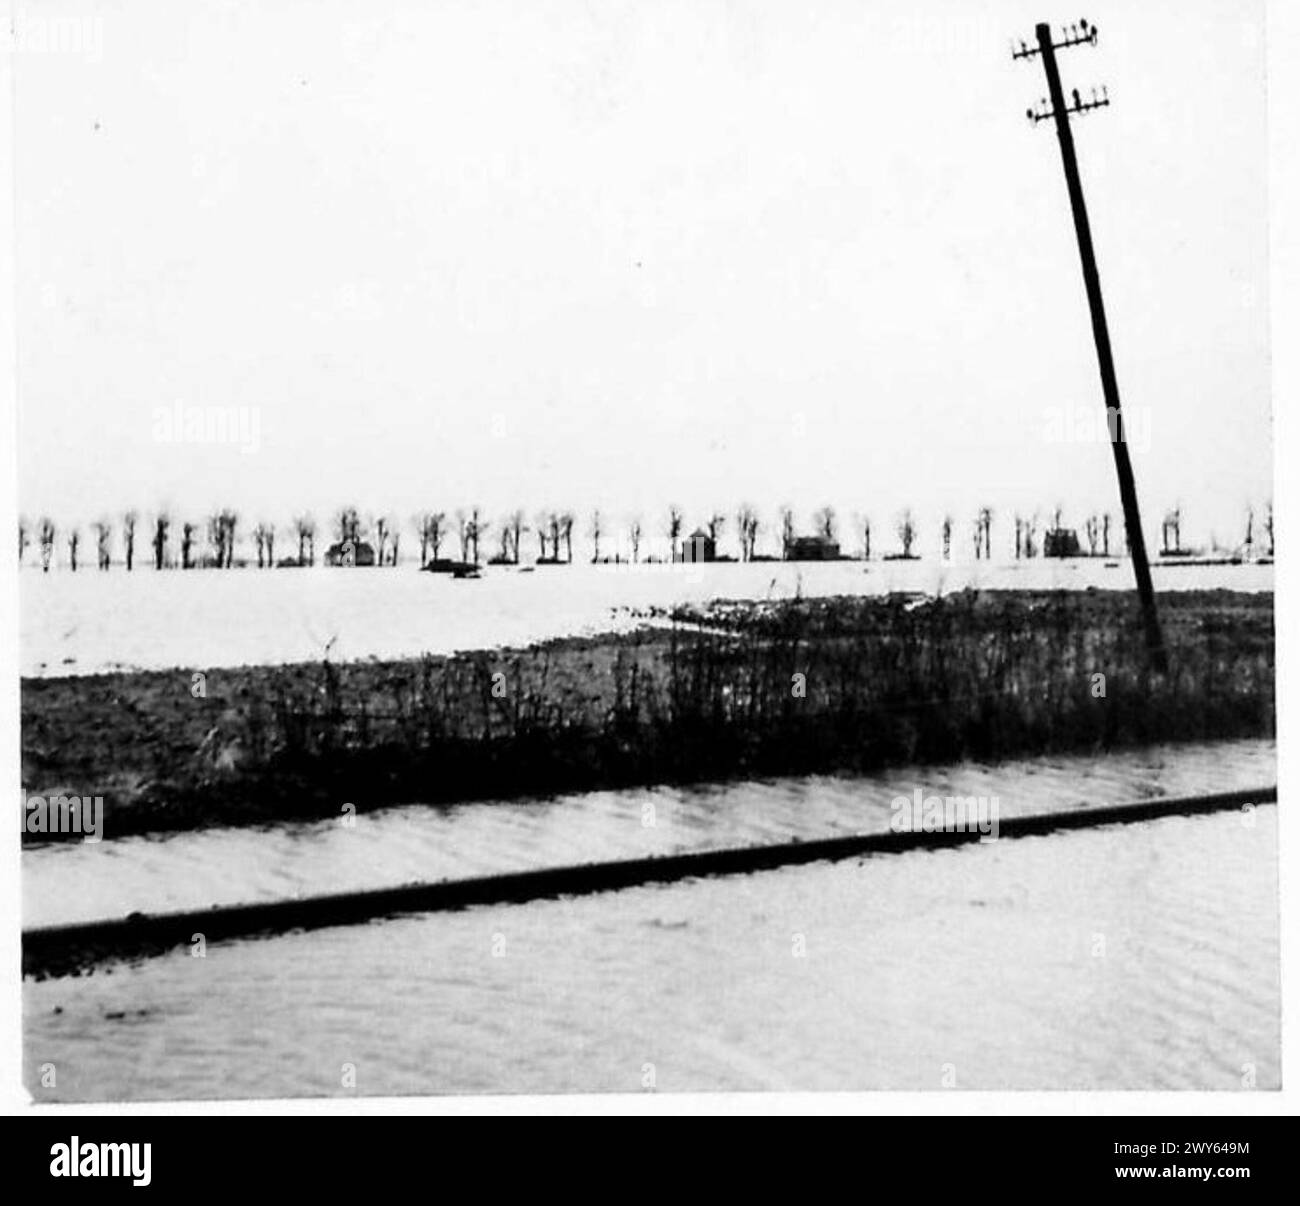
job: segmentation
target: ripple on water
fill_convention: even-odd
[[[1183,817],[937,851],[859,859],[515,906],[481,908],[210,947],[204,960],[182,952],[85,978],[25,983],[26,1080],[39,1100],[340,1095],[343,1064],[354,1064],[359,1094],[640,1091],[651,1074],[658,1090],[940,1088],[947,1073],[964,1088],[1240,1088],[1250,1068],[1260,1089],[1280,1083],[1276,807],[1266,806],[1249,827],[1238,813]],[[57,1065],[57,1089],[39,1088],[39,1066]]]

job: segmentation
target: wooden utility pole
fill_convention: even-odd
[[[1162,674],[1168,671],[1168,659],[1161,631],[1141,521],[1136,486],[1125,435],[1118,387],[1094,250],[1070,124],[1071,114],[1082,114],[1110,104],[1104,89],[1100,100],[1093,89],[1091,100],[1082,100],[1077,89],[1071,92],[1072,105],[1066,104],[1056,60],[1056,50],[1084,44],[1096,45],[1097,29],[1085,21],[1064,31],[1060,42],[1054,42],[1049,24],[1036,25],[1036,48],[1021,43],[1019,50],[1013,49],[1013,59],[1042,58],[1049,92],[1039,108],[1026,111],[1032,123],[1053,119],[1059,141],[1088,300],[1105,404],[1127,533],[1152,665]]]

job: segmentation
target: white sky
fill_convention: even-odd
[[[406,517],[418,507],[640,512],[654,528],[671,501],[685,506],[690,524],[748,498],[771,518],[779,504],[869,512],[882,530],[904,504],[928,518],[993,504],[1008,543],[1011,509],[1119,510],[1109,447],[1047,439],[1053,411],[1100,413],[1100,387],[1055,133],[1023,115],[1046,92],[1040,64],[1011,62],[1008,38],[1031,39],[1035,19],[1096,21],[1101,45],[1061,52],[1066,87],[1107,84],[1113,106],[1074,122],[1124,402],[1151,441],[1133,452],[1151,541],[1164,508],[1182,502],[1187,535],[1239,539],[1245,505],[1271,495],[1263,6],[1238,0],[1087,4],[1079,12],[1037,3],[677,2],[119,2],[18,6],[14,72],[21,509],[83,522],[130,505],[202,514],[220,503],[279,522],[306,508],[325,518],[345,502]],[[158,442],[156,409],[175,405],[256,408],[259,447]],[[82,45],[49,50],[57,17],[86,21]]]

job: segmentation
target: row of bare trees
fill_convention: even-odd
[[[569,510],[537,511],[530,525],[519,508],[491,522],[478,506],[454,511],[420,511],[411,518],[422,566],[443,559],[443,550],[453,533],[461,562],[480,563],[487,535],[495,529],[496,549],[490,564],[520,564],[526,533],[536,534],[538,563],[572,563],[577,517]],[[241,519],[235,510],[221,507],[200,523],[187,519],[177,525],[167,510],[157,512],[146,530],[154,568],[233,568]],[[401,524],[389,514],[363,518],[355,506],[344,506],[334,516],[331,532],[338,546],[369,547],[368,565],[397,565],[400,555]],[[316,564],[318,525],[310,514],[300,514],[287,527],[297,552],[276,561],[277,525],[261,519],[249,530],[258,568]],[[616,527],[601,510],[593,510],[586,528],[593,562],[641,558],[647,529],[639,515]],[[19,518],[19,563],[34,539],[43,569],[55,564],[58,532],[55,522],[46,516],[34,522]],[[755,506],[745,502],[735,512],[735,548],[741,561],[755,560],[764,524]],[[1042,556],[1047,546],[1040,513],[1014,515],[1014,554],[1017,560]],[[1084,521],[1079,551],[1094,556],[1111,556],[1114,527],[1110,513],[1092,513]],[[1262,541],[1271,557],[1274,550],[1272,501],[1267,502],[1260,524],[1253,506],[1247,508],[1244,547],[1252,555]],[[972,517],[970,530],[975,560],[992,559],[994,511],[985,505]],[[839,518],[833,506],[823,506],[810,515],[812,535],[838,552]],[[919,528],[912,510],[904,509],[894,521],[898,555],[911,558],[919,542]],[[129,509],[119,518],[121,556],[127,570],[134,569],[140,515]],[[788,557],[799,530],[793,508],[780,507],[773,530],[780,557]],[[98,569],[107,570],[112,562],[113,521],[103,517],[91,524]],[[667,509],[661,530],[675,559],[685,536],[686,514],[675,505]],[[1169,510],[1162,523],[1162,553],[1182,554],[1182,508]],[[865,513],[852,517],[858,557],[872,559],[872,521]],[[717,551],[727,530],[728,516],[713,510],[700,527]],[[81,566],[82,532],[74,524],[63,532],[70,570]],[[941,556],[951,558],[956,520],[944,514],[940,531]],[[1063,511],[1059,506],[1051,513],[1049,531],[1063,532]],[[611,558],[609,548],[624,538]]]

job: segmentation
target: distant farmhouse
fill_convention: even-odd
[[[685,538],[675,557],[676,561],[685,563],[712,562],[716,560],[716,542],[705,530],[697,528],[691,535]]]
[[[841,559],[839,543],[821,535],[812,536],[793,536],[785,546],[785,559],[792,561],[824,561]]]
[[[376,565],[376,557],[374,547],[366,541],[344,541],[331,544],[325,554],[325,565],[330,566],[347,566],[370,567]]]
[[[1082,549],[1075,529],[1053,528],[1044,533],[1043,553],[1044,557],[1066,558],[1082,556]]]

